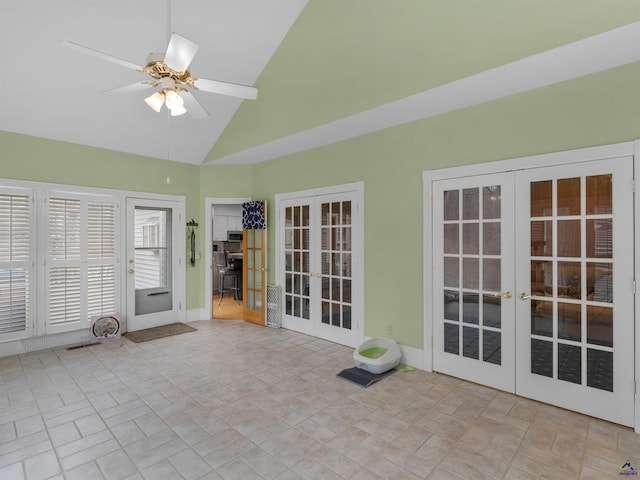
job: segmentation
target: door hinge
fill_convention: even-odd
[[[179,302],[179,310],[182,310],[182,302]]]
[[[632,280],[632,285],[633,293],[636,294],[637,290],[637,285],[635,279],[633,282]]]
[[[634,179],[631,180],[631,184],[632,192],[634,192],[635,194],[636,188],[636,183]]]

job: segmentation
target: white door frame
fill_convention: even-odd
[[[129,331],[128,313],[135,310],[135,300],[132,296],[129,286],[129,268],[128,257],[130,245],[129,237],[130,233],[128,226],[133,221],[129,219],[128,202],[133,201],[143,203],[147,201],[151,207],[156,203],[167,203],[172,204],[172,208],[179,218],[172,218],[172,271],[173,281],[172,288],[174,309],[177,313],[176,322],[186,323],[186,260],[185,256],[186,248],[186,227],[185,212],[186,200],[185,196],[142,194],[140,195],[126,195],[123,204],[125,212],[121,217],[124,227],[124,240],[122,248],[124,262],[121,262],[120,266],[124,281],[122,283],[127,315],[125,331]],[[148,328],[159,325],[150,324]]]
[[[455,167],[438,170],[423,171],[423,182],[424,216],[423,221],[424,243],[424,289],[423,293],[424,303],[424,360],[425,370],[432,371],[433,367],[433,304],[432,291],[433,287],[432,272],[433,261],[431,247],[433,243],[432,182],[437,180],[450,179],[490,173],[497,173],[588,161],[633,156],[634,172],[640,171],[640,140],[622,143],[522,157],[492,162]],[[640,311],[640,295],[636,295],[634,316],[635,334],[635,379],[636,387],[640,382],[640,316],[635,315],[635,311]],[[640,397],[636,388],[635,402],[635,418],[634,427],[636,432],[640,434]],[[636,253],[640,252],[640,222],[634,218],[634,248]],[[634,258],[634,278],[640,278],[640,255],[636,254]],[[640,195],[635,195],[634,204],[636,217],[640,211]]]
[[[205,197],[204,209],[205,215],[204,221],[205,235],[204,248],[205,281],[204,285],[205,301],[204,311],[200,313],[195,317],[189,320],[212,319],[212,272],[213,264],[212,243],[213,241],[211,225],[213,220],[211,214],[212,208],[218,204],[237,204],[241,205],[252,200],[252,197]]]
[[[364,324],[366,316],[364,309],[364,231],[364,181],[352,183],[279,194],[275,194],[275,210],[276,214],[275,231],[275,258],[276,282],[282,285],[284,276],[284,260],[281,253],[281,226],[284,221],[279,214],[282,201],[317,196],[350,192],[355,192],[356,199],[359,210],[357,217],[353,224],[353,228],[358,230],[359,234],[353,245],[352,256],[352,266],[353,278],[362,279],[353,286],[352,299],[353,310],[360,313],[360,318],[353,317],[354,335],[364,340]],[[281,301],[284,306],[284,289],[282,289]]]

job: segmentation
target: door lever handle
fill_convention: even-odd
[[[521,292],[519,296],[521,298],[519,299],[525,300],[531,298],[531,295],[524,292]]]
[[[500,297],[507,298],[511,298],[512,295],[510,291],[506,290],[507,291],[498,292],[494,294],[494,297]]]

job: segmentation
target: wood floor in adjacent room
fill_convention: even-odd
[[[517,479],[621,479],[621,468],[627,461],[636,469],[640,467],[640,436],[626,428],[457,379],[419,371],[397,372],[365,389],[335,376],[343,369],[353,367],[352,349],[291,331],[258,326],[240,320],[190,322],[198,331],[137,344],[123,338],[75,350],[58,349],[0,358],[0,479],[111,480],[264,480]]]
[[[242,300],[240,303],[233,298],[233,294],[227,294],[223,295],[222,302],[220,304],[220,295],[215,293],[212,297],[212,316],[214,319],[235,320],[242,319],[243,309]]]

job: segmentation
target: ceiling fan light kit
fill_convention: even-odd
[[[170,111],[172,116],[178,116],[188,112],[184,105],[186,98],[192,117],[201,118],[208,116],[207,112],[189,90],[197,90],[249,99],[257,99],[257,91],[255,87],[192,77],[188,68],[199,48],[198,44],[177,34],[172,33],[166,53],[150,53],[144,68],[93,49],[72,42],[64,41],[62,45],[135,70],[150,76],[151,80],[112,90],[111,93],[122,93],[139,90],[141,88],[150,88],[161,86],[161,91],[156,92],[145,99],[146,104],[156,112],[160,112],[164,103]]]
[[[164,103],[170,111],[172,116],[178,116],[188,112],[184,107],[184,101],[176,91],[184,90],[179,87],[176,87],[175,82],[170,76],[161,78],[162,91],[156,92],[145,99],[146,104],[155,111],[159,113]]]

